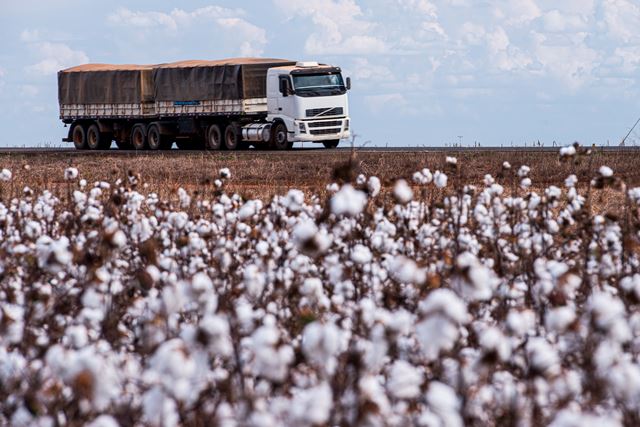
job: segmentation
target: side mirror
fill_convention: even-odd
[[[280,93],[284,96],[282,97],[286,97],[290,95],[292,91],[290,85],[290,81],[286,78],[281,78],[279,81],[279,87]]]
[[[346,79],[346,88],[347,90],[351,90],[351,79],[352,78],[348,77]]]

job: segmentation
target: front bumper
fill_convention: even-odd
[[[313,142],[320,142],[330,140],[343,139],[350,138],[351,134],[350,129],[350,119],[347,117],[339,117],[341,118],[321,119],[299,120],[294,121],[293,132],[289,132],[289,137],[292,142],[306,141]]]

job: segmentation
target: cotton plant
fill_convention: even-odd
[[[268,200],[252,200],[227,191],[234,172],[222,167],[203,193],[180,188],[167,198],[152,192],[136,172],[91,184],[73,165],[60,173],[64,184],[59,190],[17,189],[19,195],[0,199],[0,340],[1,425],[46,425],[75,422],[93,426],[218,424],[223,425],[493,425],[510,420],[525,425],[637,425],[640,408],[640,260],[633,246],[640,190],[626,187],[613,169],[599,164],[592,179],[585,179],[575,165],[564,181],[544,187],[532,178],[539,172],[519,164],[502,163],[501,172],[473,183],[462,182],[463,160],[444,157],[442,164],[428,164],[390,181],[355,173],[351,182],[333,182],[322,196],[291,189]],[[601,188],[620,192],[628,202],[625,219],[593,212],[590,193]],[[1,168],[0,189],[10,188],[21,171]],[[561,162],[589,154],[573,145],[559,152]]]

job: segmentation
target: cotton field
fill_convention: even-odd
[[[3,169],[0,178],[0,424],[18,426],[88,425],[93,426],[404,426],[640,426],[640,189],[629,188],[605,164],[586,183],[571,174],[561,186],[537,187],[527,166],[504,164],[499,177],[486,176],[483,185],[471,186],[460,179],[461,162],[449,157],[441,165],[429,165],[386,186],[376,177],[362,175],[330,185],[322,198],[293,189],[267,202],[245,199],[226,190],[234,171],[221,169],[207,189],[197,192],[180,189],[168,199],[159,198],[135,173],[106,182],[85,182],[82,171],[71,167],[59,173],[66,189],[55,193],[24,188],[20,197],[9,199],[17,171]],[[591,203],[592,192],[602,188],[621,193],[626,201],[617,213],[597,213]],[[560,159],[570,162],[582,151],[563,148]]]

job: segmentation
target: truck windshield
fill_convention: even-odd
[[[346,88],[341,74],[313,74],[293,75],[293,82],[296,95],[305,97],[319,96],[340,95],[346,93]]]

